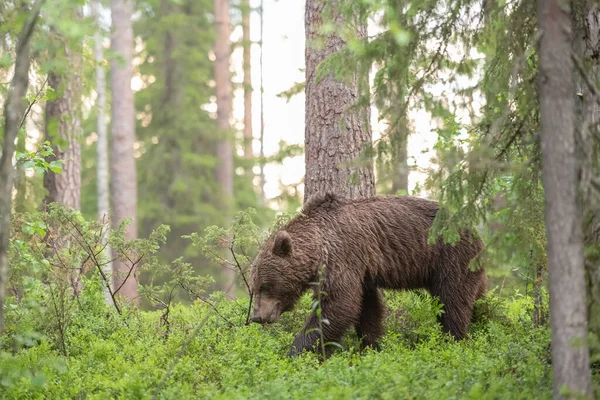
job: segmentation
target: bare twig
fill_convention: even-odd
[[[210,306],[217,315],[230,326],[232,327],[236,327],[236,325],[221,314],[216,306],[216,303],[213,303],[208,300],[202,296],[197,294],[194,297],[197,299]]]
[[[42,91],[46,85],[48,80],[48,76],[46,78],[42,85],[36,94],[35,97],[32,102],[29,103],[27,108],[23,116],[19,125],[19,130],[21,129],[33,106],[37,101]]]
[[[116,293],[117,292],[113,292],[110,286],[110,282],[108,278],[102,269],[102,266],[97,257],[101,252],[95,254],[90,244],[86,242],[86,246],[83,246],[80,241],[76,237],[76,239],[82,248],[87,251],[89,255],[91,255],[92,259],[98,270],[102,278],[112,300],[112,302],[115,308],[120,315],[122,314],[122,310],[121,310],[115,297]],[[84,236],[77,225],[69,218],[69,222],[80,236],[84,239]]]
[[[246,321],[245,323],[247,326],[250,322],[250,316],[252,307],[253,299],[253,292],[250,285],[248,281],[245,273],[239,262],[236,254],[234,250],[235,235],[234,234],[232,243],[229,249],[232,255],[232,256],[246,287],[249,297],[249,303],[247,311]]]
[[[125,256],[130,263],[132,263],[130,268],[126,276],[121,284],[113,293],[117,294],[127,281],[129,278],[131,274],[136,267],[142,260],[144,258],[144,254],[142,254],[138,260],[134,262],[135,261],[131,260],[125,253]]]

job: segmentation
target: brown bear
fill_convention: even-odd
[[[483,250],[482,241],[470,232],[461,232],[461,238],[455,245],[445,244],[441,238],[434,244],[428,244],[428,232],[438,210],[438,202],[407,196],[380,196],[359,200],[348,200],[331,193],[317,193],[308,200],[301,212],[280,230],[269,237],[261,247],[251,269],[251,281],[255,302],[252,321],[263,324],[277,322],[283,312],[290,311],[305,291],[317,280],[320,267],[325,265],[320,289],[327,293],[322,299],[322,316],[330,322],[323,325],[324,341],[338,341],[348,328],[355,327],[363,348],[367,346],[378,348],[377,340],[383,335],[384,307],[379,289],[426,289],[443,303],[442,326],[457,339],[463,338],[468,330],[474,303],[486,290],[487,278],[483,269],[471,271],[469,262]],[[313,311],[301,333],[296,337],[288,355],[295,355],[305,350],[312,350],[320,337],[317,319]]]

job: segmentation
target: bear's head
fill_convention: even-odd
[[[277,322],[283,312],[291,310],[302,294],[305,284],[298,275],[299,271],[295,268],[294,249],[291,237],[287,231],[281,230],[263,244],[251,268],[251,282],[254,300],[254,308],[252,321],[263,324]]]

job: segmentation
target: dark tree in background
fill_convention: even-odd
[[[230,33],[229,0],[215,0],[215,27],[216,31],[215,54],[215,76],[217,111],[217,123],[218,127],[221,131],[221,137],[217,149],[218,164],[217,171],[217,179],[221,186],[221,194],[224,196],[223,203],[229,207],[233,197],[233,145],[230,137],[231,133],[231,127],[230,122],[232,106],[232,91],[231,76],[229,67],[230,51]]]
[[[552,355],[555,398],[571,398],[571,395],[562,393],[565,389],[592,399],[591,377],[589,368],[588,331],[585,290],[583,212],[579,189],[580,162],[576,151],[574,108],[574,91],[571,33],[572,29],[569,11],[559,0],[538,0],[538,28],[542,34],[539,49],[539,97],[541,122],[542,178],[545,190],[546,218],[552,339]]]
[[[314,193],[324,190],[329,190],[350,198],[360,198],[374,196],[375,190],[372,160],[362,160],[363,152],[371,143],[371,134],[369,122],[369,109],[365,106],[351,108],[359,99],[359,85],[366,85],[366,77],[355,73],[351,79],[337,80],[330,71],[323,79],[317,79],[316,72],[318,65],[329,56],[343,49],[346,43],[338,33],[323,33],[324,20],[330,22],[337,28],[343,26],[345,22],[336,2],[325,10],[325,2],[318,0],[307,0],[305,18],[306,40],[305,59],[306,63],[305,152],[306,171],[305,180],[305,201]],[[366,25],[359,24],[355,35],[362,39],[366,34]]]
[[[132,218],[133,222],[126,227],[125,235],[127,240],[137,239],[137,183],[136,164],[134,156],[135,128],[135,119],[134,96],[131,88],[133,45],[134,45],[132,23],[133,3],[129,0],[111,0],[112,31],[111,38],[111,48],[116,57],[111,61],[112,116],[111,125],[111,176],[112,210],[113,226],[117,226],[125,219]],[[115,260],[113,267],[115,290],[122,286],[119,292],[133,302],[138,303],[137,282],[134,275],[135,271],[130,271],[130,267],[122,260]]]
[[[232,88],[230,68],[230,29],[229,0],[215,0],[214,4],[215,10],[215,27],[216,33],[215,52],[215,76],[217,111],[217,124],[221,137],[217,145],[217,154],[218,162],[216,176],[221,188],[221,204],[229,225],[232,212],[234,189],[234,173],[233,146],[230,120],[232,112]],[[230,282],[235,279],[235,273],[232,269],[226,268],[228,280],[223,284],[226,291],[230,286]]]

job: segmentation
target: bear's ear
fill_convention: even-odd
[[[302,210],[302,214],[309,215],[310,213],[319,209],[326,211],[331,211],[335,209],[341,205],[345,204],[349,201],[345,198],[332,192],[327,192],[319,191],[311,196],[304,205]]]
[[[292,254],[292,241],[290,236],[288,232],[284,230],[277,232],[272,249],[272,252],[276,255],[282,257],[286,257]]]

